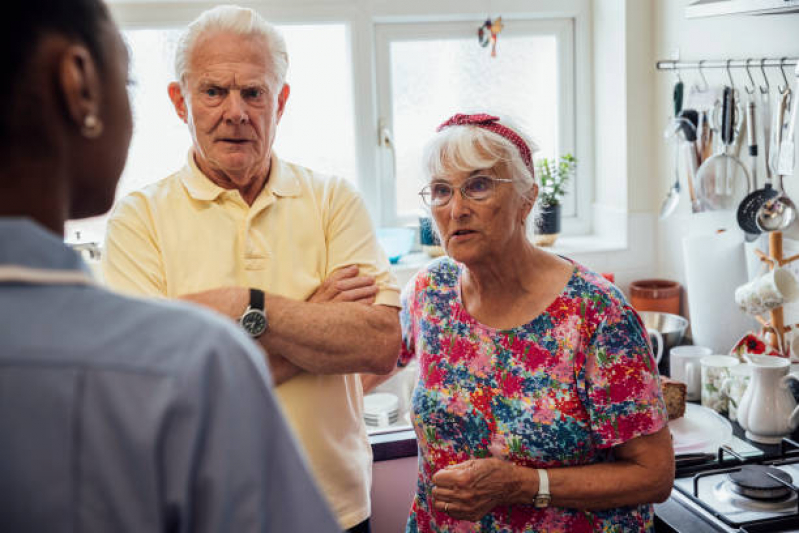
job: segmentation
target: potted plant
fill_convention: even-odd
[[[538,207],[535,218],[534,229],[534,241],[537,246],[551,246],[556,240],[560,232],[561,200],[566,193],[566,188],[570,179],[575,175],[577,159],[571,154],[564,154],[559,160],[543,158],[537,161],[535,165],[536,173],[540,182],[540,190],[538,200]]]

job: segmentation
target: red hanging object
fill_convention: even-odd
[[[486,47],[491,42],[491,56],[496,58],[496,49],[497,37],[504,27],[502,20],[502,17],[498,17],[492,21],[490,17],[478,28],[478,41],[481,47]]]

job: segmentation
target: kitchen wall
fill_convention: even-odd
[[[655,141],[654,151],[650,166],[651,172],[638,178],[638,193],[632,197],[631,211],[656,213],[670,185],[674,179],[671,148],[663,141],[662,133],[672,112],[672,89],[675,78],[670,72],[654,72],[654,64],[657,59],[672,59],[677,52],[680,60],[691,61],[703,59],[738,59],[768,57],[799,56],[799,14],[763,15],[731,15],[693,19],[685,19],[685,7],[692,2],[688,0],[654,0],[651,13],[654,42],[650,68],[655,80],[653,120],[648,130],[650,138]],[[657,223],[657,260],[659,272],[662,276],[684,282],[682,247],[682,236],[703,222],[690,214],[687,200],[683,198],[677,214],[665,221]],[[727,79],[724,69],[708,69],[705,74],[710,84],[722,83]],[[795,198],[799,198],[799,172],[794,179],[786,179],[786,189]],[[699,78],[694,72],[683,72],[683,79],[687,87]],[[744,70],[732,70],[736,84],[742,84],[746,78]],[[772,86],[782,79],[777,70],[767,69]],[[756,75],[756,82],[762,79]]]

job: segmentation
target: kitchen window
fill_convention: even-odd
[[[590,233],[590,204],[593,191],[590,149],[590,103],[589,4],[588,0],[565,0],[539,10],[523,0],[508,0],[484,7],[502,10],[504,27],[498,38],[496,58],[478,44],[477,31],[487,12],[464,12],[461,2],[430,3],[413,1],[399,5],[373,1],[336,0],[325,6],[304,2],[275,1],[258,10],[284,32],[290,56],[288,80],[293,90],[277,133],[275,149],[282,158],[351,180],[361,191],[377,226],[413,225],[423,210],[416,195],[421,185],[420,149],[441,120],[455,112],[483,108],[513,116],[539,142],[539,158],[572,152],[582,161],[564,206],[563,234]],[[183,165],[190,142],[187,128],[175,115],[165,89],[171,80],[174,45],[180,30],[210,4],[191,1],[160,3],[158,11],[136,1],[108,0],[129,44],[132,56],[134,135],[126,168],[117,191],[117,198],[176,171]],[[106,217],[67,223],[68,240],[75,240],[75,231],[82,231],[81,240],[103,241]],[[385,136],[389,136],[396,153],[386,147]]]
[[[386,193],[382,207],[383,222],[389,225],[400,225],[412,222],[421,213],[417,192],[423,185],[421,161],[424,145],[440,123],[453,114],[487,110],[511,118],[534,139],[539,149],[537,156],[551,158],[557,154],[574,153],[574,79],[573,22],[569,19],[553,21],[510,20],[498,37],[496,56],[478,45],[474,22],[407,24],[379,24],[376,29],[377,79],[382,128],[391,145],[386,155],[390,160],[389,171],[381,174]],[[571,189],[563,203],[563,217],[570,218],[578,213],[575,190]]]
[[[291,86],[291,94],[276,137],[274,150],[281,157],[308,167],[344,177],[357,184],[358,178],[355,139],[352,76],[347,26],[343,24],[279,25],[291,54],[288,81]],[[181,30],[176,28],[122,30],[131,54],[131,75],[133,82],[130,92],[134,121],[134,132],[126,166],[117,189],[117,199],[166,177],[181,168],[185,163],[191,140],[187,127],[177,116],[167,93],[167,85],[174,80],[174,52]],[[69,240],[75,240],[75,232],[81,231],[81,240],[103,241],[107,216],[68,222],[67,233]],[[319,55],[319,46],[326,51]]]

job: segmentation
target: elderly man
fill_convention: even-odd
[[[212,312],[179,302],[151,301],[120,296],[95,285],[79,255],[63,244],[64,219],[96,216],[109,210],[128,150],[133,126],[127,92],[128,54],[102,0],[30,0],[9,5],[0,21],[0,63],[7,78],[0,90],[0,496],[0,531],[22,533],[77,531],[85,533],[191,531],[196,533],[318,531],[341,531],[314,482],[283,416],[261,351],[234,325]]]
[[[362,417],[362,391],[357,373],[388,373],[394,366],[399,348],[398,289],[388,270],[388,263],[377,243],[367,211],[361,199],[344,180],[321,175],[278,158],[271,148],[289,96],[289,85],[285,83],[288,60],[283,39],[277,31],[252,10],[225,5],[206,12],[190,25],[178,45],[175,64],[179,81],[168,87],[177,114],[188,125],[194,143],[184,169],[121,201],[109,223],[104,261],[105,280],[114,288],[138,294],[185,298],[209,306],[238,321],[266,349],[283,407],[306,452],[317,479],[344,529],[368,531],[371,452]]]

